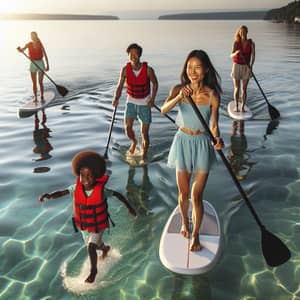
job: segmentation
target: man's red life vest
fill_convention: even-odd
[[[41,60],[43,58],[43,54],[42,45],[40,41],[37,41],[37,42],[34,48],[32,41],[28,45],[29,55],[30,59],[35,60]]]
[[[105,175],[98,179],[97,178],[97,182],[90,196],[87,196],[84,191],[82,183],[80,181],[79,177],[77,178],[75,190],[74,195],[74,217],[75,225],[82,230],[86,230],[89,232],[99,232],[99,231],[109,227],[109,217],[106,199],[103,198],[103,193],[104,187],[107,182],[109,177]]]
[[[250,62],[251,55],[252,49],[252,41],[253,40],[249,39],[246,44],[245,48],[243,48],[241,42],[237,42],[236,50],[240,50],[240,53],[236,54],[233,59],[234,63],[241,64],[249,64]]]
[[[131,63],[129,61],[126,66],[126,84],[127,94],[134,98],[139,99],[146,98],[150,93],[150,81],[147,75],[147,68],[148,70],[147,62],[143,62],[141,68],[140,73],[136,76],[133,71]]]

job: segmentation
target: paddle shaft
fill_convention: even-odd
[[[252,76],[261,92],[264,98],[268,105],[270,105],[270,104],[266,96],[259,83],[256,77],[253,72],[251,67],[247,64],[248,67]]]
[[[166,114],[163,115],[169,119],[169,120],[175,124],[176,124],[175,120],[168,115]],[[161,114],[161,109],[156,105],[154,103],[154,108],[157,109]]]
[[[222,160],[230,174],[235,184],[246,203],[251,212],[260,228],[264,229],[264,227],[259,218],[256,212],[250,202],[245,192],[241,186],[232,169],[222,150],[216,150],[219,154]],[[194,102],[190,96],[189,95],[188,100],[197,116],[202,124],[205,130],[209,135],[214,144],[215,142],[216,144],[216,140],[207,124],[206,124],[205,120]]]
[[[109,134],[107,142],[105,151],[104,156],[104,158],[107,158],[108,157],[107,153],[108,155],[108,150],[111,137],[113,126],[114,122],[117,109],[117,106],[115,106],[114,109],[111,122],[110,127]]]

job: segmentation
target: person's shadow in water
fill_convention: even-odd
[[[152,190],[153,186],[148,175],[148,168],[146,165],[138,169],[142,171],[142,176],[140,185],[135,180],[136,168],[130,166],[129,168],[127,185],[126,186],[126,191],[127,199],[133,204],[136,209],[138,215],[149,215],[151,212],[148,207],[149,197]]]
[[[35,144],[35,145],[32,150],[34,154],[39,154],[39,158],[33,160],[36,161],[41,161],[49,159],[52,157],[50,153],[53,148],[49,141],[49,138],[51,138],[50,132],[52,131],[47,127],[46,122],[47,122],[47,118],[44,110],[42,110],[42,117],[41,122],[38,115],[38,112],[35,113],[34,123],[33,140]],[[46,167],[38,167],[40,168],[35,168],[34,171],[36,173],[42,172],[46,172],[50,170],[50,168]]]
[[[228,158],[234,173],[239,181],[244,180],[247,176],[256,162],[250,162],[250,151],[247,150],[248,146],[247,141],[245,134],[245,125],[244,121],[233,121],[232,125],[231,144],[229,148]]]

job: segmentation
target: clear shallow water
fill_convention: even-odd
[[[239,123],[235,133],[233,121],[227,117],[226,107],[232,96],[232,83],[230,77],[231,61],[229,57],[234,30],[242,23],[237,21],[181,22],[132,21],[104,22],[55,22],[0,22],[0,44],[2,59],[0,95],[0,143],[0,193],[0,299],[241,299],[300,299],[298,266],[300,249],[299,236],[299,130],[300,26],[262,22],[248,22],[249,34],[256,42],[257,56],[254,71],[268,98],[283,116],[278,123],[269,123],[265,102],[254,81],[248,86],[249,106],[254,110],[255,120],[246,121],[241,131]],[[166,167],[168,150],[176,130],[173,124],[154,110],[151,131],[150,165],[134,169],[122,161],[122,152],[129,144],[124,134],[123,125],[124,97],[117,114],[109,153],[111,176],[109,187],[125,194],[139,212],[138,219],[132,219],[118,201],[110,199],[110,212],[117,225],[105,238],[114,247],[111,256],[99,269],[98,281],[92,287],[81,285],[87,268],[86,253],[80,236],[74,233],[71,222],[72,206],[69,198],[62,198],[40,205],[37,200],[40,194],[65,187],[74,182],[70,167],[71,159],[76,152],[88,148],[104,152],[112,113],[111,102],[120,68],[128,60],[124,49],[134,40],[144,46],[144,58],[155,68],[160,84],[157,102],[159,107],[173,85],[177,83],[183,62],[188,52],[197,47],[207,51],[222,77],[224,93],[221,106],[220,126],[226,146],[224,152],[232,158],[234,168],[261,219],[268,229],[282,239],[292,251],[292,260],[277,268],[267,268],[260,249],[260,232],[222,163],[211,172],[204,197],[214,205],[222,221],[225,239],[223,255],[218,265],[209,273],[202,276],[188,277],[172,274],[161,265],[158,255],[159,240],[164,224],[176,204],[177,191],[174,170]],[[37,30],[46,46],[50,62],[50,76],[59,84],[66,86],[71,91],[65,99],[58,97],[53,106],[45,110],[47,114],[18,119],[16,113],[18,105],[31,94],[28,64],[14,49],[26,42],[31,30]]]

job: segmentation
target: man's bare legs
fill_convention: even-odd
[[[142,144],[142,161],[145,161],[147,154],[149,146],[150,141],[149,140],[149,132],[150,124],[142,124],[141,126]]]
[[[134,154],[137,144],[137,139],[136,141],[135,134],[133,128],[133,124],[135,119],[130,118],[126,118],[125,121],[125,131],[127,136],[131,141],[131,145],[128,150],[130,154]]]

